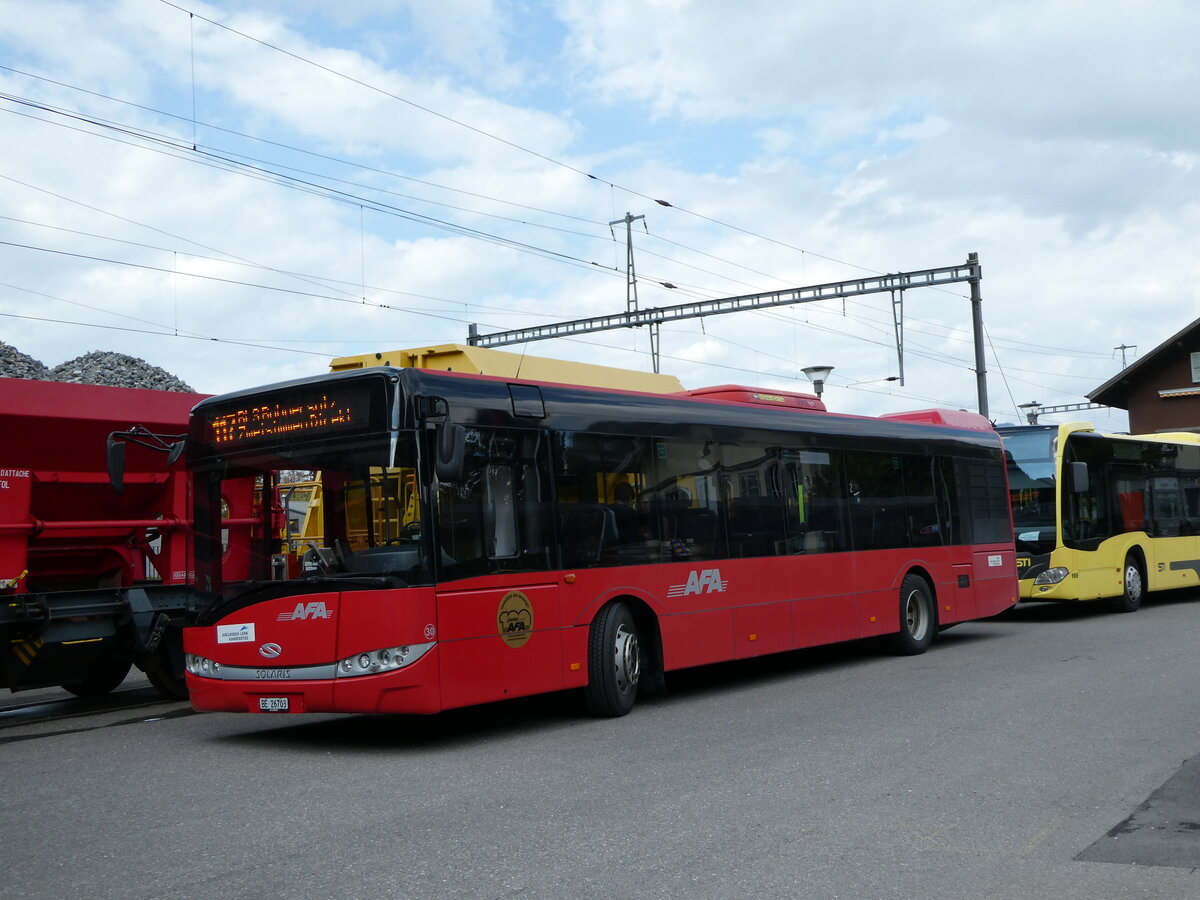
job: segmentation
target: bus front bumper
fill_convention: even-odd
[[[430,714],[442,711],[436,646],[413,665],[403,669],[357,677],[298,680],[240,680],[204,677],[187,672],[186,679],[192,706],[199,711],[254,713],[309,713],[328,712],[406,714]]]

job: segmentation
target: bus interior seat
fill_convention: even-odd
[[[606,543],[612,544],[619,539],[616,517],[612,509],[605,505],[597,503],[577,503],[563,506],[560,515],[563,545],[563,560],[565,565],[595,565],[599,562]]]

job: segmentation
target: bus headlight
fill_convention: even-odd
[[[1034,585],[1048,585],[1060,583],[1068,576],[1069,572],[1067,568],[1062,566],[1049,568],[1035,577]]]
[[[220,673],[220,663],[201,656],[188,653],[185,657],[185,665],[188,672],[199,677],[215,678],[219,679],[222,677]]]
[[[435,643],[430,643],[396,646],[358,653],[340,660],[336,667],[336,677],[351,677],[382,673],[406,667],[422,657]]]

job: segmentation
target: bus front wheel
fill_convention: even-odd
[[[585,692],[585,700],[589,712],[596,716],[617,717],[631,712],[636,698],[641,667],[641,651],[633,614],[626,604],[616,601],[603,608],[592,623],[589,638],[589,677]]]
[[[1134,612],[1140,608],[1145,595],[1145,581],[1142,569],[1138,559],[1132,554],[1128,554],[1125,560],[1123,568],[1123,593],[1110,601],[1113,611],[1124,613]]]
[[[936,615],[931,590],[925,579],[915,574],[908,574],[902,581],[899,602],[900,630],[887,639],[888,650],[900,655],[914,655],[922,653],[931,645],[937,626]]]

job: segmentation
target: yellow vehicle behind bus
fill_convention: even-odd
[[[1076,601],[1105,600],[1115,611],[1132,612],[1140,607],[1146,592],[1200,586],[1200,435],[1185,433],[1145,435],[1115,435],[1099,433],[1088,423],[1069,423],[1060,425],[999,427],[1005,444],[1015,533],[1021,601]]]

